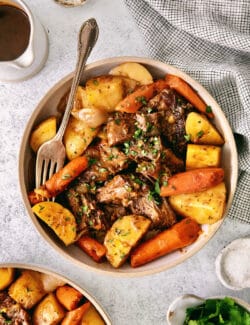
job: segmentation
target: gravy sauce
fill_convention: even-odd
[[[14,6],[2,4],[0,3],[0,61],[10,61],[15,59],[19,57],[26,49],[28,47],[30,35],[30,24],[29,19],[26,13],[22,10]]]

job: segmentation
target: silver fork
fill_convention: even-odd
[[[92,18],[83,23],[80,30],[78,40],[78,58],[72,83],[69,96],[63,118],[57,133],[54,138],[44,143],[39,149],[37,153],[36,162],[36,188],[38,188],[42,185],[56,172],[63,167],[65,160],[66,154],[65,147],[62,141],[65,130],[69,120],[70,114],[74,99],[76,91],[81,79],[83,71],[85,67],[87,59],[91,52],[97,40],[99,32],[98,26],[96,20]]]

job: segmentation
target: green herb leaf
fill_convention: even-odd
[[[184,137],[187,142],[189,142],[191,138],[191,135],[189,134],[185,134]]]
[[[204,135],[204,131],[202,130],[197,133],[197,137],[200,138]]]
[[[212,110],[211,106],[207,106],[206,109],[206,113],[212,113]]]

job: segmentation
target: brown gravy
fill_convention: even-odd
[[[22,10],[14,6],[2,4],[0,3],[0,61],[6,61],[13,60],[19,57],[26,49],[29,43],[30,33],[30,24],[29,19],[26,13]]]

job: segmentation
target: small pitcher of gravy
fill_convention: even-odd
[[[11,82],[25,80],[39,72],[45,63],[48,55],[48,39],[47,34],[44,28],[25,3],[21,0],[0,0],[0,82]]]

